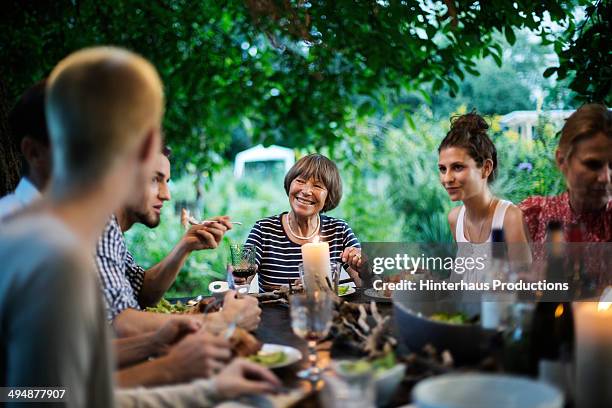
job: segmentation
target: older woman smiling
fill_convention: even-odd
[[[255,245],[256,249],[260,288],[267,288],[282,285],[299,278],[298,266],[302,261],[301,246],[316,239],[330,243],[330,258],[332,262],[340,262],[358,286],[360,282],[356,269],[362,265],[360,243],[346,222],[323,214],[337,207],[342,197],[342,185],[339,172],[335,164],[323,155],[311,154],[300,159],[285,176],[284,187],[289,199],[290,211],[257,221],[248,236],[247,243]]]

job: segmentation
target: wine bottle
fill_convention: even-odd
[[[532,350],[533,366],[537,367],[538,379],[553,384],[568,393],[570,381],[574,342],[574,325],[571,304],[567,301],[560,301],[559,294],[544,295],[536,305],[533,319],[532,334]],[[547,260],[546,275],[547,282],[560,282],[565,280],[567,276],[564,259],[564,243],[561,223],[554,222],[548,224],[548,232],[549,252]]]
[[[546,246],[548,252],[546,268],[546,276],[545,278],[547,282],[560,283],[568,281],[567,280],[564,254],[565,252],[565,241],[563,231],[563,224],[559,221],[550,221],[547,226]],[[551,298],[545,292],[544,297]]]
[[[569,256],[570,254],[568,273],[568,279],[570,286],[573,299],[587,298],[596,296],[596,282],[587,271],[585,261],[587,256],[583,242],[583,228],[581,224],[573,223],[568,227]]]
[[[534,315],[535,303],[519,302],[511,306],[512,314],[510,324],[503,335],[503,365],[504,371],[511,373],[534,376],[537,374],[535,365],[531,365],[532,359],[532,333],[533,327],[532,320]]]

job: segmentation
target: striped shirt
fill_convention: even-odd
[[[298,267],[302,262],[301,245],[290,240],[282,225],[281,218],[284,213],[257,221],[250,232],[246,242],[255,245],[260,289],[265,285],[286,285],[288,281],[300,278]],[[330,251],[330,261],[335,262],[341,262],[341,254],[346,247],[360,247],[360,243],[346,222],[329,216],[321,215],[320,239],[329,243]],[[344,268],[348,266],[343,263]]]
[[[107,320],[112,321],[124,310],[129,308],[140,310],[140,306],[137,299],[143,284],[145,271],[142,267],[136,264],[132,255],[127,249],[123,234],[114,214],[107,224],[103,234],[99,240],[96,249],[96,263],[106,304]]]

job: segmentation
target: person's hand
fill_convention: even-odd
[[[282,385],[279,379],[268,369],[252,362],[242,359],[236,359],[219,373],[214,380],[219,396],[224,399],[231,399],[246,394],[251,394],[272,393],[279,389]]]
[[[181,239],[180,245],[188,252],[196,250],[211,249],[217,248],[223,237],[226,231],[232,229],[232,225],[228,216],[217,216],[201,224],[192,225]]]
[[[190,223],[189,224],[190,213],[188,209],[182,208],[181,210],[181,214],[180,221],[181,219],[181,224],[186,230],[189,229]]]
[[[236,292],[234,291],[229,291],[225,294],[222,313],[226,323],[234,322],[240,327],[244,328],[245,330],[252,331],[257,328],[261,320],[261,310],[259,307],[257,299],[249,295],[239,298],[235,298]]]
[[[161,327],[157,331],[152,334],[152,341],[158,354],[166,354],[171,346],[181,340],[185,335],[196,332],[200,328],[202,324],[200,321],[190,318],[177,317],[177,318],[168,321]]]
[[[188,335],[172,347],[166,356],[162,357],[168,364],[168,368],[176,371],[175,378],[177,382],[186,382],[198,378],[206,378],[210,377],[221,370],[231,358],[230,344],[227,340],[219,336],[215,336],[201,330],[196,333]]]
[[[256,275],[255,273],[247,278],[238,277],[234,275],[233,274],[233,269],[232,265],[228,265],[227,268],[227,273],[228,273],[232,274],[232,278],[234,282],[235,285],[241,285],[250,284]]]
[[[356,270],[363,265],[363,260],[361,254],[361,249],[354,247],[346,247],[342,253],[341,258],[342,262],[346,263],[352,268]]]

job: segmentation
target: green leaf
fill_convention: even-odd
[[[437,92],[441,90],[443,86],[443,82],[439,79],[441,78],[436,78],[433,82],[432,88],[432,92],[436,93]]]
[[[504,32],[506,40],[507,40],[510,45],[514,45],[516,41],[516,37],[512,27],[508,26],[505,26],[504,28]]]
[[[492,53],[491,54],[491,55],[495,62],[498,67],[501,67],[502,65],[502,59],[498,54]]]
[[[459,78],[463,81],[465,78],[465,76],[461,69],[458,66],[455,70],[455,72]]]
[[[409,125],[412,130],[416,130],[416,125],[413,118],[411,114],[407,114],[406,117],[406,119]]]
[[[429,93],[422,89],[418,89],[419,94],[422,96],[427,104],[431,105],[432,103],[431,95]]]
[[[480,76],[480,72],[476,70],[477,69],[471,67],[467,65],[464,67],[465,71],[474,76]]]
[[[549,67],[543,72],[543,76],[544,78],[548,78],[553,75],[553,74],[557,72],[558,68],[559,67]]]

